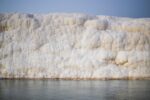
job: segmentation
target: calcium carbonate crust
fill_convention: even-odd
[[[33,78],[70,79],[131,79],[150,78],[150,18],[123,18],[107,16],[93,16],[82,14],[67,14],[63,13],[43,14],[30,14],[8,13],[2,13],[0,16],[0,78]]]

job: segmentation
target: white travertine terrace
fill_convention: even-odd
[[[93,16],[81,14],[67,14],[63,13],[43,14],[30,14],[8,13],[2,13],[0,16],[0,78],[52,78],[75,79],[105,79],[109,78],[112,79],[137,78],[141,78],[150,77],[150,18],[124,18],[105,16]]]

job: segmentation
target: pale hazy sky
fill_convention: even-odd
[[[74,12],[79,13],[83,13],[95,15],[105,15],[116,16],[135,17],[150,17],[150,0],[0,0],[0,12],[12,12],[31,13],[44,13],[63,12],[67,12],[71,13]]]

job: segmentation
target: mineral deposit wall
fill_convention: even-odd
[[[43,14],[30,14],[8,13],[1,13],[0,16],[0,78],[51,78],[74,79],[109,79],[139,78],[143,78],[150,77],[150,18],[141,18],[137,19],[127,18],[123,18],[107,16],[93,16],[82,14],[67,14],[63,13]]]

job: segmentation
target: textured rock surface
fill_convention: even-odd
[[[102,16],[93,16],[81,14],[30,14],[6,13],[4,14],[0,14],[0,77],[3,78],[70,78],[77,79],[81,78],[90,79],[120,78],[139,78],[150,77],[150,18],[142,19],[120,18],[116,17]]]

